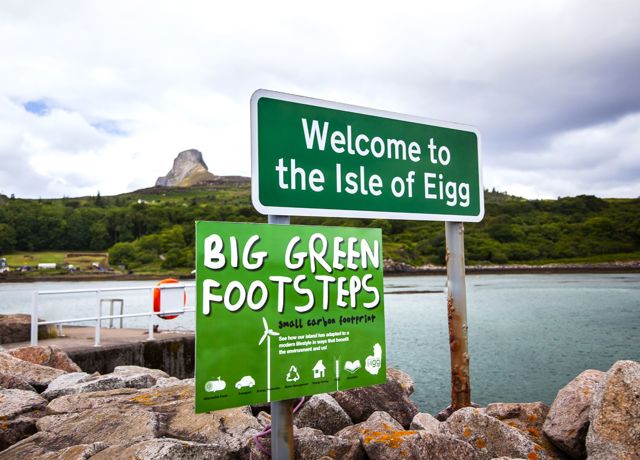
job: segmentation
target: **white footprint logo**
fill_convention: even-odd
[[[382,349],[380,344],[376,343],[373,347],[373,355],[368,356],[365,361],[365,370],[373,375],[377,375],[381,367],[382,363]]]

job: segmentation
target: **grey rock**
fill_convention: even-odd
[[[121,388],[125,388],[125,381],[126,380],[112,374],[106,374],[108,375],[95,376],[91,376],[76,383],[63,388],[59,388],[56,392],[55,398],[65,395],[79,393],[103,391]]]
[[[30,391],[15,389],[2,389],[0,392],[0,420],[7,420],[28,412],[44,409],[47,405],[47,401],[39,395]]]
[[[412,430],[420,430],[425,431],[432,434],[442,434],[443,429],[446,428],[446,425],[439,421],[434,417],[427,413],[418,413],[414,418],[411,423],[410,428]]]
[[[156,381],[155,385],[153,385],[153,388],[164,388],[170,386],[183,384],[183,381],[175,377],[169,377],[167,378],[158,378]]]
[[[540,460],[552,458],[543,447],[533,441],[527,436],[517,429],[508,425],[476,408],[464,408],[457,411],[447,419],[446,424],[452,436],[471,445],[475,450],[480,460],[489,460],[493,458],[502,456],[513,457],[533,458]]]
[[[467,443],[445,434],[414,430],[404,430],[402,426],[388,414],[383,412],[376,412],[366,421],[344,429],[337,433],[338,437],[349,439],[358,439],[362,450],[366,453],[365,457],[374,460],[398,458],[413,460],[431,459],[436,460],[462,459],[473,460],[477,459],[474,449]]]
[[[123,405],[134,404],[133,400],[137,397],[140,391],[133,389],[121,388],[119,389],[97,392],[79,393],[62,396],[52,400],[47,407],[47,411],[52,414],[59,414],[76,413],[104,406]]]
[[[110,445],[116,445],[156,438],[160,433],[160,423],[157,415],[150,410],[131,405],[127,406],[118,405],[97,408],[81,412],[46,416],[36,422],[37,430],[54,435],[60,448],[83,444],[91,444],[97,441]]]
[[[368,452],[365,452],[365,444],[368,438],[374,434],[380,436],[391,436],[390,433],[403,431],[403,428],[401,424],[387,413],[380,411],[376,411],[366,421],[346,427],[336,433],[337,437],[349,440],[356,440],[359,444],[359,456],[366,459]]]
[[[56,347],[39,345],[41,346],[29,346],[16,348],[9,351],[12,356],[32,363],[50,367],[68,372],[82,372],[80,368],[74,361],[70,359],[66,352],[61,350]]]
[[[413,394],[415,389],[414,386],[414,382],[411,376],[405,372],[399,369],[389,367],[387,374],[389,376],[398,382],[403,389],[406,395],[409,396]]]
[[[327,394],[318,394],[312,396],[302,407],[295,416],[294,420],[294,424],[299,427],[308,427],[320,430],[325,434],[332,435],[343,428],[352,424],[351,419],[334,398]]]
[[[200,151],[194,149],[190,149],[179,153],[175,159],[172,168],[166,176],[159,177],[156,182],[155,186],[164,186],[168,187],[179,186],[189,186],[202,181],[210,180],[215,178],[214,174],[209,173]]]
[[[49,383],[59,376],[66,373],[65,371],[28,362],[17,358],[7,353],[0,353],[0,372],[18,376],[32,386],[37,390],[41,391],[45,389]]]
[[[45,432],[39,432],[17,443],[0,453],[0,460],[87,460],[108,446],[104,443],[97,442],[89,444],[84,444],[67,447],[62,440]]]
[[[357,438],[352,439],[342,438],[336,436],[326,435],[319,430],[307,427],[301,428],[294,427],[294,439],[295,459],[302,460],[337,459],[346,460],[365,460],[366,456]],[[251,442],[250,457],[253,460],[270,460],[271,438],[268,436],[260,439],[261,449],[255,442]]]
[[[162,371],[144,368],[136,366],[118,366],[113,373],[102,375],[89,375],[85,373],[76,373],[64,375],[51,382],[47,389],[43,394],[46,398],[50,400],[67,395],[81,393],[105,391],[122,388],[148,388],[154,386],[159,378],[167,379],[168,375]]]
[[[260,411],[256,417],[256,418],[262,427],[267,428],[271,426],[271,416],[268,412]]]
[[[403,458],[411,460],[449,460],[453,459],[460,460],[478,460],[479,456],[472,446],[467,443],[447,435],[429,433],[421,431],[417,431],[415,435],[401,437],[402,443],[396,446],[393,442],[394,441],[378,444],[379,451],[375,454],[373,452],[373,444],[366,450],[372,460],[387,458]],[[395,453],[396,457],[388,457],[385,455],[394,455]]]
[[[597,385],[603,378],[606,373],[591,369],[585,371],[580,374],[559,391],[548,413],[543,426],[543,431],[555,445],[573,458],[581,459],[586,457],[586,437],[589,425],[589,414],[594,391]]]
[[[202,443],[213,443],[223,447],[227,451],[239,457],[248,455],[252,437],[264,429],[253,416],[248,405],[239,408],[227,409],[204,414],[195,414],[193,398],[186,400],[181,400],[169,405],[156,405],[153,410],[162,415],[167,422],[162,433],[166,436]]]
[[[31,315],[27,314],[10,314],[6,315],[2,314],[0,317],[0,344],[7,343],[11,343],[26,342],[30,341],[31,325]],[[47,338],[48,327],[43,325],[38,328],[40,338]]]
[[[341,438],[336,436],[326,435],[321,431],[309,427],[306,427],[295,430],[294,434],[294,438],[296,454],[296,458],[300,460],[313,460],[324,457],[347,460],[359,460],[363,459],[359,441],[354,439]]]
[[[26,380],[16,375],[13,375],[8,373],[0,372],[0,389],[17,389],[36,392],[35,388],[29,384]]]
[[[455,411],[452,405],[450,405],[440,411],[434,416],[437,420],[442,422],[447,420]],[[470,406],[469,407],[475,408],[479,408],[481,407],[477,404],[472,402]]]
[[[385,384],[371,386],[336,392],[331,394],[350,417],[354,423],[359,423],[368,419],[371,414],[377,411],[383,411],[388,413],[405,427],[409,426],[414,417],[418,412],[416,405],[409,399],[409,395],[406,390],[407,386],[404,379],[398,380],[398,372],[387,368],[387,378]]]
[[[150,369],[138,366],[117,366],[111,374],[122,379],[125,387],[130,388],[147,388],[156,385],[158,379],[166,379],[170,377],[166,372],[158,369]]]
[[[586,440],[586,447],[589,460],[627,460],[638,459],[640,454],[640,363],[632,361],[618,361],[611,368],[596,387],[594,392],[589,416],[590,422]]]
[[[52,381],[41,395],[49,400],[71,393],[70,389],[79,383],[85,382],[91,378],[91,376],[84,372],[74,372],[61,375]]]
[[[15,389],[2,389],[0,392],[0,451],[31,435],[36,432],[36,420],[44,415],[44,410],[46,407],[46,400],[37,394],[31,391]]]
[[[549,409],[546,405],[541,402],[535,402],[533,403],[493,403],[488,405],[483,412],[518,430],[542,448],[546,453],[549,458],[562,458],[564,455],[548,438],[543,432],[543,425],[547,416]]]
[[[402,425],[389,414],[382,411],[375,411],[366,421],[346,427],[336,433],[336,436],[352,438],[353,437],[359,438],[364,431],[398,431],[403,429]]]
[[[236,459],[235,454],[226,450],[220,445],[209,443],[207,444],[197,443],[175,439],[166,438],[164,439],[155,439],[139,442],[132,445],[125,445],[113,446],[103,450],[91,458],[91,460],[110,460],[114,459],[131,460],[229,460]]]

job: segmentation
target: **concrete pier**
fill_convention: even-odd
[[[154,340],[148,340],[148,331],[144,329],[125,329],[101,328],[101,346],[94,347],[95,327],[65,326],[63,337],[40,340],[38,344],[45,346],[54,346],[66,352],[84,371],[89,373],[96,372],[103,374],[112,372],[115,367],[121,365],[136,365],[151,368],[161,369],[171,375],[181,379],[193,376],[195,356],[195,335],[193,331],[164,331],[154,332]],[[30,342],[4,343],[3,348],[10,349],[25,346],[30,346]]]

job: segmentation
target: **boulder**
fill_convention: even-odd
[[[429,433],[436,434],[440,434],[446,426],[431,415],[427,413],[418,413],[411,422],[410,427],[411,430],[420,430],[425,431]]]
[[[17,375],[37,390],[41,391],[45,389],[52,380],[66,373],[65,371],[28,362],[17,358],[7,353],[0,353],[0,372],[13,375]]]
[[[91,457],[91,460],[110,460],[114,459],[133,460],[229,460],[236,459],[235,454],[225,450],[223,447],[215,444],[204,444],[185,441],[175,439],[165,438],[163,439],[154,439],[140,442],[130,445],[125,445],[113,446],[103,450]]]
[[[329,435],[325,435],[322,431],[308,427],[298,428],[294,427],[294,441],[295,459],[302,460],[337,459],[352,460],[365,460],[365,453],[360,447],[360,442],[356,439],[347,439]],[[251,442],[250,458],[254,460],[267,460],[271,458],[270,452],[271,446],[271,441],[270,437],[264,437],[259,440],[261,448],[256,442]]]
[[[403,430],[402,425],[389,414],[381,411],[376,411],[366,421],[346,427],[336,433],[336,436],[348,438],[355,438],[359,439],[364,431],[396,431]]]
[[[551,458],[543,447],[533,441],[519,430],[506,424],[484,412],[480,409],[467,407],[459,410],[449,417],[445,423],[452,436],[471,445],[477,453],[479,460],[488,460],[501,456],[526,458],[530,460],[542,460]]]
[[[256,417],[256,418],[262,427],[266,429],[270,427],[271,425],[271,416],[268,412],[260,411]]]
[[[337,436],[325,435],[322,431],[308,427],[298,429],[294,431],[294,441],[296,453],[296,458],[300,460],[314,460],[324,456],[337,459],[352,460],[358,460],[363,459],[359,441],[355,439],[351,439],[341,438]]]
[[[442,422],[447,420],[455,411],[452,405],[450,405],[440,411],[434,416],[437,420]],[[477,404],[472,402],[470,406],[469,407],[475,408],[479,408],[481,407]]]
[[[541,402],[535,402],[533,403],[493,403],[488,405],[483,412],[518,430],[544,449],[550,458],[563,458],[563,453],[555,447],[543,432],[543,426],[549,410],[548,406]]]
[[[89,444],[99,441],[109,445],[116,445],[156,438],[160,433],[160,423],[157,415],[151,411],[144,408],[133,406],[113,405],[93,409],[81,412],[46,416],[40,419],[36,423],[38,430],[53,435],[57,440],[59,447],[69,447],[81,444]]]
[[[30,342],[31,326],[31,315],[27,314],[10,314],[8,315],[0,315],[0,344],[6,343]],[[38,329],[39,338],[43,339],[48,337],[49,328],[45,325],[41,325]]]
[[[164,371],[157,369],[149,369],[144,367],[129,365],[131,366],[116,366],[112,374],[123,379],[124,383],[124,387],[131,388],[148,388],[156,385],[158,379],[167,379],[171,377]]]
[[[0,452],[0,459],[5,460],[85,460],[90,458],[108,446],[104,443],[98,442],[67,447],[61,442],[62,440],[46,432],[41,432],[20,441],[4,451]]]
[[[632,361],[618,361],[613,365],[595,388],[591,405],[589,418],[590,422],[586,440],[586,448],[589,460],[626,460],[637,459],[640,452],[640,363]]]
[[[387,375],[389,376],[400,384],[407,396],[409,396],[413,394],[415,390],[414,386],[414,382],[411,376],[405,372],[401,370],[394,368],[387,368]]]
[[[190,399],[175,404],[154,407],[154,410],[162,414],[168,420],[163,433],[166,436],[202,443],[213,443],[223,447],[226,451],[231,452],[237,457],[245,456],[249,453],[251,438],[264,429],[252,414],[249,406],[222,410],[204,414],[194,414],[194,400]]]
[[[134,366],[117,366],[113,373],[102,375],[90,375],[82,372],[64,375],[59,377],[50,384],[43,396],[50,400],[63,396],[72,394],[112,390],[122,388],[148,388],[155,385],[158,379],[167,379],[168,375],[163,371]]]
[[[414,417],[418,412],[416,405],[409,399],[410,394],[406,390],[406,379],[398,377],[400,371],[389,368],[387,372],[387,378],[385,384],[371,386],[336,392],[331,394],[350,417],[354,423],[359,423],[368,419],[370,415],[377,411],[383,411],[388,413],[404,427],[409,427]]]
[[[26,347],[21,347],[10,350],[8,353],[15,357],[32,363],[54,368],[69,372],[80,372],[82,371],[78,365],[70,359],[66,353],[56,347],[48,346],[28,346]]]
[[[366,458],[377,460],[399,458],[411,460],[420,460],[424,459],[443,460],[455,459],[476,460],[476,455],[472,447],[465,442],[443,434],[437,434],[414,430],[404,430],[402,426],[388,414],[381,412],[376,412],[366,421],[344,429],[337,433],[337,436],[348,439],[358,439],[362,448],[366,453]]]
[[[0,372],[0,389],[17,389],[36,392],[35,388],[29,384],[26,380],[16,375],[13,375],[8,373]]]
[[[179,379],[175,377],[169,377],[167,378],[158,378],[156,381],[155,385],[152,386],[155,388],[162,388],[175,385],[179,385],[183,383],[182,380]]]
[[[422,460],[426,459],[433,460],[449,460],[453,459],[468,460],[478,460],[479,456],[470,444],[447,435],[430,433],[418,431],[416,436],[411,436],[404,438],[404,451],[408,453],[403,458],[418,460]],[[376,457],[381,459],[390,457]],[[370,458],[375,458],[370,453]],[[368,454],[371,451],[367,450]]]
[[[296,415],[294,419],[294,424],[299,427],[308,427],[320,430],[325,434],[332,435],[343,428],[352,424],[351,419],[334,398],[327,394],[317,394],[308,399]]]
[[[89,380],[92,376],[84,372],[71,372],[73,373],[64,374],[51,381],[46,390],[41,395],[47,399],[51,400],[67,394],[74,393],[70,389],[78,384]]]
[[[47,411],[52,414],[59,414],[76,413],[104,406],[121,405],[131,404],[131,399],[138,395],[139,391],[134,389],[121,388],[119,389],[105,391],[73,394],[59,397],[52,400],[47,407]]]
[[[33,434],[36,432],[36,420],[44,415],[44,410],[46,407],[47,401],[36,393],[29,391],[17,389],[2,389],[0,392],[0,451]]]
[[[543,427],[544,434],[560,449],[575,459],[582,459],[586,457],[586,448],[585,444],[589,423],[589,415],[593,394],[597,385],[606,374],[602,371],[590,369],[585,371],[580,374],[559,391],[548,413]]]

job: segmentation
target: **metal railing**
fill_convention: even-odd
[[[38,332],[39,326],[50,325],[56,325],[60,331],[62,324],[86,322],[95,322],[94,346],[100,346],[102,322],[106,320],[110,320],[110,328],[114,319],[120,319],[120,328],[124,318],[131,318],[148,317],[148,340],[154,340],[154,318],[161,313],[153,311],[153,289],[168,290],[185,290],[189,288],[195,288],[195,284],[176,283],[148,286],[103,288],[89,289],[35,291],[32,295],[31,328],[31,346],[38,345]],[[56,296],[66,294],[94,294],[96,306],[96,315],[45,321],[39,321],[38,317],[40,306],[38,301],[41,296]],[[135,291],[143,291],[148,290],[150,294],[149,300],[150,311],[146,312],[124,314],[124,299],[105,299],[101,297],[105,293]],[[162,311],[161,315],[176,315],[195,312],[195,306],[190,306],[185,303],[184,309],[178,309],[170,311]],[[110,302],[110,311],[108,315],[102,315],[102,306],[104,302]],[[120,301],[120,314],[113,314],[114,303]]]

